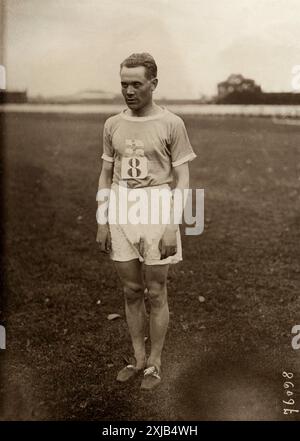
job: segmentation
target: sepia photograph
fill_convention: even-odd
[[[291,0],[0,0],[0,115],[1,253],[0,341],[0,421],[92,421],[102,423],[101,436],[175,435],[199,436],[198,421],[300,421],[300,2]],[[147,433],[133,425],[146,421]]]

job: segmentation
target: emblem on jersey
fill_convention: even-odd
[[[124,155],[121,162],[121,175],[122,179],[138,178],[142,179],[146,177],[148,172],[147,159],[144,155],[144,145],[143,141],[136,139],[126,139],[125,143],[126,147]]]

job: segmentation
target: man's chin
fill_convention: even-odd
[[[138,110],[139,108],[139,103],[135,102],[132,103],[128,102],[126,103],[128,107],[129,108],[133,110]]]

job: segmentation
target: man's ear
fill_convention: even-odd
[[[151,80],[151,88],[153,92],[156,88],[158,83],[158,79],[156,78],[152,79]]]

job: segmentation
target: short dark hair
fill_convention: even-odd
[[[145,68],[145,74],[146,78],[151,79],[156,78],[157,76],[157,66],[155,61],[153,57],[148,53],[133,53],[122,62],[120,66],[120,71],[124,66],[127,67],[133,67],[144,66]]]

